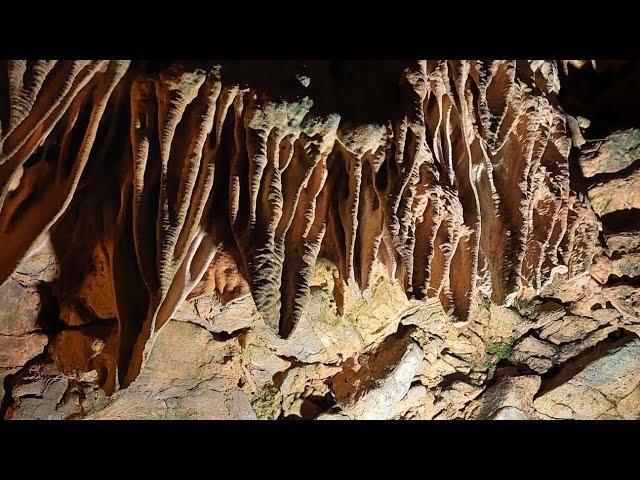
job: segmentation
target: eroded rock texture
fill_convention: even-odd
[[[575,61],[249,62],[36,61],[3,61],[0,72],[0,368],[4,418],[317,418],[321,419],[578,418],[639,418],[638,363],[640,248],[640,116],[618,113],[631,92],[623,87],[640,75],[635,63]],[[592,99],[604,87],[610,103]]]

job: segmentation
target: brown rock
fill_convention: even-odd
[[[43,352],[44,349],[48,343],[48,337],[40,333],[31,333],[29,334],[10,336],[0,335],[0,368],[7,369],[14,369],[22,366],[34,357]]]
[[[391,338],[382,343],[376,352],[358,359],[359,364],[347,365],[342,372],[333,377],[332,388],[337,401],[348,416],[355,419],[387,419],[392,417],[395,412],[394,406],[404,398],[409,391],[413,379],[417,373],[423,357],[423,353],[419,346],[409,338],[398,340]]]
[[[632,172],[629,176],[622,178],[615,178],[605,183],[599,184],[589,189],[587,194],[593,209],[597,215],[601,216],[618,211],[632,209],[640,209],[640,196],[636,195],[640,188],[640,170]]]
[[[632,129],[624,131],[616,132],[608,136],[606,139],[588,143],[582,147],[579,162],[585,177],[592,177],[601,173],[614,173],[624,169],[640,158],[640,129]]]
[[[591,273],[592,277],[602,284],[607,283],[610,277],[614,276],[619,278],[622,277],[634,278],[640,276],[640,252],[623,255],[619,258],[611,259],[604,255],[601,255],[596,258],[592,266]]]
[[[547,418],[562,419],[640,419],[640,407],[638,391],[640,387],[640,340],[636,339],[626,344],[609,351],[602,357],[592,362],[566,382],[537,398],[534,402],[535,409]]]
[[[540,334],[540,337],[557,345],[564,343],[573,342],[583,338],[590,332],[598,329],[598,322],[592,318],[567,315],[557,322],[552,323],[543,328]]]
[[[470,418],[475,419],[518,420],[530,420],[536,418],[536,412],[533,406],[533,399],[541,384],[541,379],[537,376],[518,376],[511,378],[507,378],[486,390],[479,399],[473,402],[468,409]]]
[[[7,60],[0,72],[0,209],[0,379],[8,376],[4,404],[10,418],[393,418],[448,419],[469,417],[485,400],[490,418],[534,418],[531,402],[538,376],[514,376],[529,368],[544,375],[542,398],[552,399],[547,376],[590,351],[607,356],[600,346],[638,329],[638,208],[638,131],[631,115],[613,119],[608,113],[632,106],[637,67],[630,63],[543,60],[293,61],[156,62],[111,60]],[[633,416],[637,390],[632,390],[603,416]],[[494,376],[501,381],[484,392]],[[585,140],[592,132],[605,140]],[[635,377],[622,375],[632,388]]]
[[[18,374],[11,391],[12,401],[6,414],[6,419],[48,420],[79,419],[103,407],[107,401],[104,393],[97,384],[98,374],[94,371],[83,373],[66,375],[61,373],[53,363],[36,363]]]
[[[606,235],[606,243],[609,256],[631,253],[640,251],[640,234],[633,232],[628,233],[612,234]]]
[[[618,285],[605,288],[603,291],[606,296],[617,310],[626,316],[640,320],[640,288],[628,285]]]
[[[41,299],[39,294],[34,287],[25,287],[12,278],[8,278],[0,287],[0,335],[20,335],[40,330],[38,323],[38,317],[40,313],[41,305]]]
[[[536,372],[541,374],[549,370],[554,364],[554,358],[557,352],[556,347],[552,344],[535,339],[534,337],[528,336],[518,343],[514,348],[509,357],[511,361],[523,363],[527,365]]]
[[[190,323],[171,321],[158,337],[144,370],[132,385],[112,396],[107,406],[90,417],[97,419],[254,419],[255,415],[251,409],[248,392],[249,386],[240,364],[240,348],[237,339],[218,341],[206,329]]]

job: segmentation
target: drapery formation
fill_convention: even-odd
[[[116,356],[120,381],[127,385],[137,376],[155,336],[184,300],[205,291],[216,291],[225,302],[249,290],[265,322],[285,339],[294,329],[309,296],[309,282],[319,256],[335,262],[342,281],[336,283],[336,299],[346,287],[367,297],[373,263],[380,260],[409,296],[420,299],[435,297],[460,321],[466,320],[472,293],[481,291],[497,304],[509,302],[521,288],[540,290],[557,274],[577,275],[589,269],[597,226],[592,211],[570,190],[568,156],[571,145],[569,127],[555,99],[559,86],[555,61],[424,61],[388,66],[379,61],[377,69],[400,73],[390,84],[394,93],[388,115],[358,115],[358,107],[372,101],[367,78],[348,79],[354,100],[340,94],[341,85],[326,73],[326,62],[316,62],[305,72],[273,86],[237,82],[232,65],[174,64],[154,71],[131,61],[7,61],[0,69],[0,283],[6,280],[29,252],[37,251],[74,201],[82,202],[81,191],[97,191],[90,208],[108,259],[107,286],[118,325]]]

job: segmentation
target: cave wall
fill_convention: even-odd
[[[527,417],[562,418],[550,398],[584,372],[574,366],[590,354],[594,362],[628,352],[623,369],[635,362],[640,244],[638,235],[640,137],[631,103],[617,115],[637,74],[637,66],[610,62],[562,61],[322,61],[252,62],[34,61],[4,61],[0,73],[0,309],[4,391],[3,411],[6,418],[136,418],[149,409],[157,419],[180,414],[192,418],[344,417],[349,418],[482,418],[506,411]],[[626,400],[623,417],[638,413],[627,393],[597,415],[618,416],[618,401]],[[151,409],[150,394],[169,395]],[[635,392],[638,378],[620,388]],[[504,398],[519,399],[506,410]]]

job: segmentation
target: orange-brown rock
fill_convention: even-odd
[[[591,139],[588,112],[566,112],[561,91],[568,77],[610,66],[589,61],[487,61],[283,62],[275,69],[266,62],[178,62],[157,66],[154,62],[109,60],[80,61],[12,60],[3,63],[0,101],[0,291],[0,376],[10,376],[13,417],[30,417],[28,404],[52,418],[83,416],[104,399],[82,403],[97,390],[115,398],[105,412],[141,417],[125,404],[162,391],[154,372],[166,364],[158,355],[170,355],[172,341],[204,366],[212,355],[189,350],[182,335],[196,335],[203,349],[229,347],[230,365],[222,359],[203,381],[222,385],[213,397],[227,406],[213,411],[200,402],[186,402],[196,418],[250,418],[245,395],[254,395],[259,417],[323,413],[327,395],[337,399],[335,416],[354,418],[456,418],[499,415],[505,407],[534,417],[535,401],[511,401],[511,393],[538,389],[539,377],[504,383],[486,398],[490,406],[476,411],[483,385],[508,358],[542,376],[620,331],[633,332],[637,321],[637,280],[640,275],[639,223],[628,219],[640,211],[637,126],[616,127],[603,139]],[[351,384],[333,390],[356,359],[378,358],[402,368],[405,352],[416,363],[408,376],[387,392],[380,384],[393,377],[381,363],[374,370],[378,385],[363,393]],[[65,379],[54,393],[41,389],[32,402],[19,386],[44,384],[57,375]],[[186,363],[175,373],[176,391],[203,372]],[[71,389],[78,395],[62,409],[47,410],[41,402],[72,398]],[[391,337],[399,328],[407,344],[396,352]],[[358,400],[384,397],[379,413]],[[153,407],[161,418],[175,418],[162,401]],[[150,358],[154,366],[139,378]],[[160,335],[169,323],[171,334]]]

